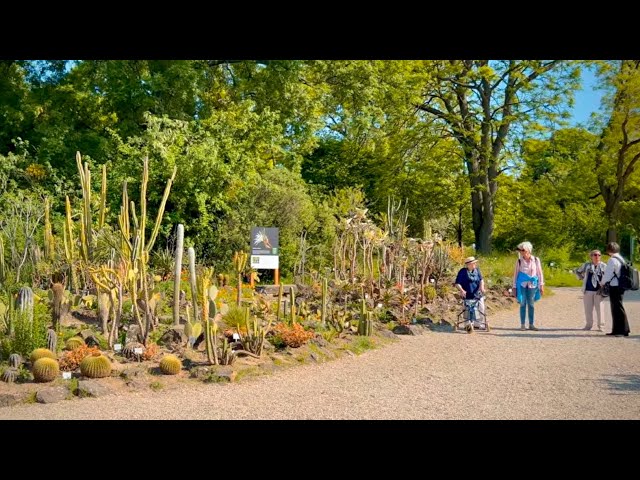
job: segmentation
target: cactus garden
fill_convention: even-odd
[[[332,247],[323,270],[309,267],[302,254],[280,284],[260,283],[258,272],[249,268],[247,250],[234,250],[229,263],[199,260],[194,247],[185,248],[184,225],[167,226],[167,207],[178,172],[175,168],[166,178],[153,216],[146,206],[151,187],[148,160],[143,159],[138,198],[130,197],[128,181],[122,182],[118,215],[107,216],[108,170],[103,166],[97,199],[95,195],[91,169],[78,152],[76,162],[80,196],[73,200],[65,197],[65,214],[55,229],[50,220],[48,198],[43,203],[42,238],[34,238],[34,247],[44,258],[31,266],[31,283],[21,279],[4,256],[4,244],[0,244],[0,270],[2,286],[0,297],[0,392],[26,392],[47,384],[68,386],[71,397],[87,396],[71,382],[84,381],[101,382],[108,391],[157,387],[179,388],[182,381],[228,382],[307,362],[322,362],[379,346],[396,338],[396,334],[418,334],[428,330],[449,328],[447,320],[457,313],[458,303],[451,286],[452,276],[466,253],[425,228],[423,238],[410,238],[407,234],[408,206],[389,197],[386,212],[376,223],[362,207],[349,210],[335,224]],[[154,248],[160,231],[175,231],[174,250]],[[508,303],[499,286],[494,299]],[[229,266],[217,271],[215,264]]]

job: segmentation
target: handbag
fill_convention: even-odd
[[[609,297],[610,293],[610,282],[606,282],[602,287],[599,292],[601,296],[605,297]]]

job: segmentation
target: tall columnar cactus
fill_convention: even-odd
[[[43,357],[34,362],[32,369],[32,372],[34,376],[34,380],[37,382],[49,382],[54,380],[58,375],[60,370],[59,365],[57,361],[51,358]]]
[[[237,304],[238,308],[241,304],[242,294],[242,274],[246,266],[247,258],[247,253],[242,251],[236,251],[234,255],[233,260],[234,267],[237,277],[237,289],[238,287],[237,296]]]
[[[44,250],[45,258],[50,261],[55,260],[55,240],[52,231],[52,226],[50,220],[50,201],[48,197],[45,197],[44,206],[45,211],[44,222]]]
[[[369,336],[372,334],[373,318],[373,312],[366,312],[363,318],[360,319],[358,326],[358,334],[362,336]]]
[[[198,306],[197,283],[195,267],[195,251],[193,247],[189,247],[188,250],[189,272],[190,283],[192,295],[192,303],[194,315],[194,322],[198,322],[199,317],[198,312]]]
[[[26,286],[20,289],[17,296],[16,303],[16,308],[22,312],[28,312],[32,317],[33,313],[34,299],[33,291],[30,287]]]
[[[57,348],[57,333],[52,329],[48,329],[47,334],[47,347],[50,351],[55,352],[56,352]]]
[[[173,317],[174,325],[179,325],[180,321],[179,313],[180,311],[180,290],[181,282],[182,260],[184,248],[184,224],[177,224],[177,235],[175,253],[174,285],[174,294],[173,298],[174,302],[173,309]]]
[[[149,293],[147,275],[147,268],[150,254],[160,229],[164,212],[173,181],[177,173],[177,167],[174,167],[171,178],[167,182],[150,238],[146,242],[147,212],[147,189],[149,177],[149,161],[146,156],[143,162],[143,173],[140,194],[140,214],[139,219],[135,213],[135,206],[133,202],[129,202],[128,198],[126,181],[123,185],[122,204],[118,221],[121,235],[121,257],[125,260],[128,283],[128,289],[132,296],[132,303],[134,307],[134,315],[142,331],[143,341],[146,343],[151,325],[152,315],[149,306]],[[137,298],[138,290],[142,290],[145,310],[145,325],[142,324]],[[131,226],[131,217],[134,221]]]
[[[280,313],[282,309],[283,311],[283,317],[285,314],[283,308],[283,301],[284,287],[282,283],[280,283],[278,293],[278,297],[277,316],[277,320],[279,323],[280,319]]]
[[[0,283],[4,283],[6,279],[6,274],[7,272],[5,263],[4,250],[4,245],[3,236],[4,235],[0,234]]]
[[[71,278],[71,284],[75,294],[79,293],[79,289],[75,266],[75,262],[77,257],[73,228],[71,204],[68,196],[65,196],[65,201],[66,217],[63,232],[63,237],[65,258],[69,267]]]
[[[182,363],[180,359],[174,355],[165,355],[160,362],[159,367],[163,374],[170,375],[175,375],[179,373],[182,367]]]
[[[80,364],[80,368],[82,375],[91,378],[101,378],[109,376],[111,372],[111,364],[108,358],[100,353],[99,352],[86,356]]]
[[[326,324],[326,315],[328,295],[328,282],[327,278],[323,278],[322,282],[322,286],[321,309],[321,322],[324,327]]]
[[[296,309],[295,298],[295,294],[294,285],[290,286],[290,300],[291,304],[290,309],[290,322],[292,325],[296,323]]]
[[[106,211],[106,202],[107,180],[107,174],[106,165],[103,164],[102,169],[101,197],[100,204],[99,219],[98,226],[98,230],[102,229],[104,225],[105,221]]]
[[[76,162],[81,184],[83,200],[83,207],[81,215],[81,251],[85,261],[90,261],[93,257],[93,232],[92,223],[91,200],[91,177],[88,163],[86,161],[83,166],[80,152],[76,152]]]
[[[198,289],[202,303],[202,323],[204,326],[206,351],[209,363],[218,365],[217,346],[217,323],[216,321],[217,309],[215,301],[217,294],[217,288],[212,288],[213,268],[202,268],[201,274],[198,280]],[[213,317],[213,322],[211,319],[211,313]],[[210,313],[210,307],[212,310]]]
[[[18,368],[22,365],[23,361],[22,357],[18,354],[14,353],[9,356],[9,363],[10,367],[17,368]]]

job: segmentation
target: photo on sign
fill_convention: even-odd
[[[259,230],[255,235],[253,242],[254,246],[259,247],[262,245],[263,248],[269,249],[273,248],[270,242],[267,232],[265,228]]]

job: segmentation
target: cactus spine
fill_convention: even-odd
[[[82,375],[91,378],[100,378],[109,376],[111,372],[111,365],[108,358],[100,353],[94,353],[84,358],[80,365]]]
[[[174,296],[173,315],[174,325],[179,325],[180,323],[179,313],[180,309],[180,286],[181,280],[182,260],[184,248],[184,224],[177,224],[177,234],[175,254],[174,286]]]
[[[59,372],[59,366],[57,361],[51,358],[44,357],[37,360],[33,365],[32,372],[34,376],[34,380],[37,382],[49,382],[53,380],[58,376]]]
[[[326,327],[326,320],[327,300],[328,286],[328,282],[327,278],[323,278],[322,283],[322,287],[321,310],[321,324]]]
[[[50,351],[55,352],[56,352],[57,348],[57,335],[54,329],[48,329],[47,334],[47,347]]]
[[[182,363],[180,359],[174,355],[165,355],[160,362],[159,367],[163,374],[170,375],[175,375],[179,373],[182,367]]]

